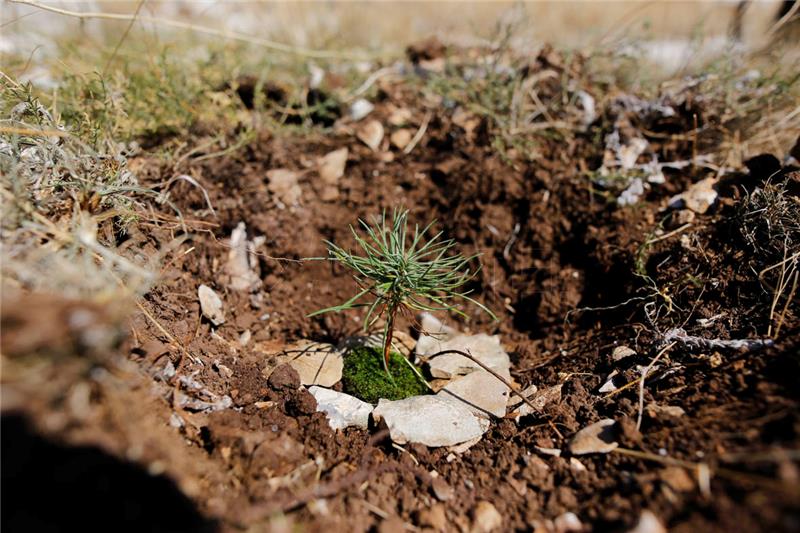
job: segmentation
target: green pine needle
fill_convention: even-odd
[[[422,311],[453,311],[466,317],[464,313],[452,305],[453,300],[462,299],[474,303],[496,320],[495,315],[483,305],[468,296],[469,291],[460,290],[478,274],[479,268],[471,271],[468,264],[480,254],[467,257],[452,251],[457,244],[452,240],[443,240],[441,231],[426,239],[433,222],[422,228],[415,225],[412,236],[408,226],[408,211],[395,209],[389,221],[385,212],[371,224],[359,219],[360,232],[351,225],[351,230],[362,253],[358,255],[326,240],[330,258],[353,271],[354,278],[361,290],[347,302],[313,312],[310,316],[362,307],[367,308],[363,329],[368,330],[385,314],[389,314],[389,324],[393,324],[394,312],[403,310]],[[385,338],[391,338],[390,331],[384,331]]]

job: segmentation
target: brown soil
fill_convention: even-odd
[[[218,217],[210,216],[201,191],[181,181],[170,189],[190,231],[186,233],[166,206],[158,218],[117,239],[123,249],[168,250],[159,282],[144,298],[142,309],[120,327],[125,339],[106,334],[98,349],[96,332],[116,329],[115,316],[94,310],[89,326],[71,327],[79,303],[11,295],[3,304],[3,524],[8,530],[53,531],[114,524],[113,529],[174,531],[237,530],[376,531],[431,530],[433,506],[443,506],[448,531],[471,531],[477,501],[491,501],[503,517],[503,530],[533,530],[569,510],[594,531],[630,529],[647,508],[676,531],[800,531],[799,462],[787,452],[800,446],[798,316],[791,305],[773,347],[749,352],[671,346],[646,384],[643,423],[637,431],[638,386],[610,396],[597,391],[614,368],[630,380],[664,347],[663,333],[675,326],[707,339],[763,338],[772,297],[752,274],[752,266],[767,264],[739,233],[742,195],[770,175],[757,168],[726,183],[719,204],[684,229],[644,247],[661,225],[664,235],[684,225],[677,213],[665,210],[667,200],[710,172],[698,165],[672,172],[637,205],[618,208],[584,174],[601,162],[604,148],[595,141],[613,122],[611,106],[587,133],[539,140],[535,161],[496,151],[486,119],[469,131],[453,122],[453,110],[441,103],[424,104],[413,82],[382,85],[374,117],[385,123],[393,108],[409,108],[414,132],[431,112],[425,136],[409,155],[392,148],[373,153],[344,125],[323,136],[263,136],[247,148],[227,157],[185,161],[177,171],[195,176],[207,190]],[[273,371],[275,352],[302,338],[335,343],[359,331],[358,313],[306,318],[310,312],[345,300],[354,290],[349,275],[327,261],[296,261],[325,255],[324,238],[350,246],[349,223],[399,205],[409,207],[414,223],[437,219],[436,229],[457,240],[463,253],[481,252],[482,272],[474,293],[500,317],[497,323],[469,306],[470,321],[447,319],[461,329],[498,333],[512,355],[514,380],[522,386],[563,384],[561,400],[520,421],[498,420],[479,443],[453,459],[446,450],[413,445],[399,451],[379,428],[333,432],[288,367]],[[603,417],[618,420],[620,446],[711,467],[710,491],[698,485],[702,470],[614,453],[581,457],[582,471],[566,458],[538,454],[534,447],[563,447],[576,430]],[[265,255],[259,256],[263,287],[254,295],[227,290],[224,282],[225,240],[241,220],[251,236],[266,235]],[[684,108],[671,123],[646,123],[663,161],[692,157],[691,141],[672,140],[659,132],[689,131],[700,108]],[[344,145],[350,149],[346,172],[332,201],[316,172],[316,158]],[[267,187],[266,172],[277,167],[301,171],[299,207],[282,207]],[[228,321],[215,331],[201,315],[196,295],[201,282],[213,287],[224,299]],[[137,166],[144,182],[159,183],[177,169],[144,157]],[[214,402],[228,394],[233,407],[209,413],[192,400]],[[623,344],[639,354],[614,363],[610,352]],[[660,413],[651,406],[682,406],[683,417]],[[237,343],[245,329],[254,336],[245,348]],[[45,332],[35,344],[26,340],[26,331]]]

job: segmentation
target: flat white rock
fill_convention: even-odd
[[[374,105],[366,99],[361,98],[354,101],[351,105],[349,111],[350,118],[354,121],[358,121],[362,119],[374,110]]]
[[[202,283],[198,288],[198,298],[200,303],[202,314],[211,321],[213,325],[218,326],[225,322],[225,319],[222,301],[214,290]]]
[[[494,376],[483,370],[477,370],[465,376],[456,378],[446,385],[437,395],[448,401],[452,401],[462,404],[468,408],[477,416],[487,417],[491,415],[501,418],[505,415],[510,393],[510,389]]]
[[[318,386],[312,386],[308,389],[317,401],[317,412],[323,412],[327,415],[329,426],[334,430],[338,430],[353,426],[364,428],[368,428],[369,416],[374,406],[349,395]]]
[[[510,360],[508,355],[502,347],[498,336],[490,336],[482,333],[475,335],[458,334],[443,342],[439,343],[440,347],[437,351],[456,350],[467,352],[506,379],[510,380]],[[480,365],[465,357],[454,353],[434,357],[429,362],[431,375],[435,378],[451,378],[459,375],[463,375],[481,369]]]
[[[488,420],[474,416],[471,410],[461,404],[446,400],[434,395],[424,395],[393,401],[381,399],[372,414],[376,420],[384,419],[389,429],[391,439],[398,444],[419,443],[432,447],[453,446],[481,436],[489,427]]]
[[[287,363],[297,371],[302,385],[319,385],[329,388],[341,380],[343,365],[343,355],[333,345],[308,341],[301,341],[285,351],[282,355],[278,356],[278,364]]]
[[[416,345],[416,353],[422,356],[431,355],[441,351],[441,344],[459,333],[455,329],[445,325],[430,313],[424,312],[419,315],[419,320],[421,327],[420,336]]]

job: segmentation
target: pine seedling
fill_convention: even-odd
[[[426,239],[426,235],[435,221],[422,228],[415,224],[412,236],[408,226],[408,211],[395,209],[389,222],[385,212],[370,223],[360,219],[359,224],[364,236],[354,226],[349,226],[363,255],[358,255],[326,240],[330,259],[350,269],[360,291],[345,303],[314,312],[310,316],[362,307],[367,307],[363,330],[368,331],[381,317],[385,317],[383,348],[384,369],[388,372],[389,357],[397,314],[419,311],[453,311],[465,317],[465,313],[456,308],[451,302],[460,299],[474,303],[491,316],[496,318],[487,308],[470,297],[464,287],[478,273],[479,269],[471,270],[468,265],[478,254],[467,257],[452,251],[457,244],[452,240],[442,240],[442,231]]]

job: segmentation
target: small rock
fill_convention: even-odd
[[[201,284],[198,288],[198,296],[200,303],[202,313],[213,325],[218,326],[224,323],[225,319],[222,300],[212,289],[204,284]]]
[[[327,185],[325,185],[320,193],[320,199],[325,202],[332,202],[338,199],[340,195],[338,187]]]
[[[541,412],[544,408],[548,404],[560,401],[561,398],[562,384],[557,385],[546,388],[538,392],[534,397],[529,399],[536,409],[537,410],[532,409],[530,405],[523,403],[518,407],[517,412],[516,421],[519,421],[521,417],[529,415],[537,412]]]
[[[569,449],[573,455],[582,455],[592,453],[608,453],[619,447],[615,439],[614,431],[615,421],[611,419],[603,419],[582,429],[575,434],[570,442]]]
[[[473,511],[473,518],[474,522],[472,531],[475,533],[489,533],[498,529],[502,526],[503,518],[494,506],[494,505],[487,501],[479,501]]]
[[[660,479],[676,492],[690,492],[694,490],[696,486],[695,482],[686,470],[685,468],[677,466],[669,466],[660,471],[659,474]]]
[[[612,359],[615,361],[619,361],[627,357],[631,356],[636,355],[636,352],[630,348],[623,345],[615,347],[612,353]]]
[[[621,381],[624,382],[624,377],[620,375],[617,370],[613,370],[607,377],[605,383],[599,388],[598,393],[608,393],[618,389],[621,384],[617,384]]]
[[[245,347],[248,345],[252,337],[252,333],[251,330],[247,329],[240,334],[238,341],[240,345],[240,346]]]
[[[253,253],[258,246],[264,242],[263,236],[248,242],[245,223],[240,221],[231,235],[227,260],[225,270],[230,279],[228,285],[231,289],[239,291],[249,291],[256,290],[261,284],[258,259]]]
[[[296,392],[289,400],[286,405],[289,410],[297,414],[306,415],[311,415],[317,412],[317,402],[314,396],[305,388],[301,387]]]
[[[286,169],[273,169],[266,173],[269,182],[268,187],[269,191],[275,194],[282,203],[290,206],[297,205],[302,194],[302,190],[298,183],[299,173]]]
[[[283,355],[278,356],[278,361],[292,366],[299,373],[301,384],[306,385],[320,385],[324,387],[331,387],[341,380],[344,360],[342,354],[333,345],[306,341],[301,341],[285,351]]]
[[[357,129],[356,136],[360,140],[374,151],[377,151],[384,136],[384,129],[381,123],[376,120],[370,120]]]
[[[440,351],[457,350],[468,353],[499,374],[506,379],[510,381],[510,360],[508,354],[503,350],[498,336],[490,336],[485,334],[469,335],[458,334],[440,344]],[[471,360],[458,354],[453,353],[437,356],[429,361],[430,374],[435,378],[450,378],[469,373],[475,370],[481,370],[480,366]]]
[[[437,531],[443,531],[446,529],[447,523],[446,515],[444,506],[441,504],[434,504],[430,508],[419,511],[418,521],[418,525],[422,527],[430,527]]]
[[[699,214],[705,214],[717,199],[718,194],[714,187],[718,181],[714,178],[707,178],[693,184],[684,192],[672,197],[669,202],[669,206],[673,208],[680,208],[685,207]]]
[[[333,186],[337,185],[340,178],[343,176],[349,152],[347,147],[345,147],[331,152],[320,158],[318,171],[321,179],[325,184]]]
[[[268,384],[272,389],[277,391],[286,390],[294,390],[300,387],[300,378],[298,372],[291,366],[287,364],[283,364],[274,369],[268,379]]]
[[[308,390],[313,395],[317,402],[317,412],[323,412],[327,415],[329,426],[334,430],[339,430],[352,426],[368,428],[369,416],[373,409],[373,406],[352,396],[332,390],[312,385]]]
[[[418,318],[421,327],[420,336],[416,345],[416,353],[422,356],[435,354],[441,350],[441,343],[450,339],[458,333],[455,329],[445,325],[435,317],[429,313],[423,311]]]
[[[570,457],[570,467],[573,471],[578,472],[583,472],[587,470],[586,466],[578,459],[574,457]]]
[[[622,169],[627,170],[634,168],[639,157],[648,148],[649,144],[645,139],[638,137],[631,139],[628,144],[621,145],[617,150],[617,155]]]
[[[470,409],[477,416],[489,417],[491,415],[502,418],[506,412],[510,389],[494,376],[483,370],[478,370],[466,375],[450,381],[437,395],[444,399],[461,403]]]
[[[392,440],[400,445],[408,442],[419,443],[434,447],[443,446],[453,446],[481,436],[489,427],[488,421],[475,417],[469,409],[460,404],[444,400],[435,396],[428,395],[412,397],[396,401],[381,399],[373,413],[373,418],[377,421],[384,419],[389,429]]]
[[[412,114],[410,110],[406,108],[398,108],[393,110],[389,116],[388,121],[390,125],[395,126],[403,126],[410,122],[412,118]]]
[[[685,415],[685,410],[679,406],[675,406],[652,404],[647,405],[647,412],[651,417],[656,418],[660,416],[673,417],[680,417]]]
[[[366,99],[361,98],[354,101],[350,106],[349,111],[349,115],[352,121],[359,121],[365,117],[374,110],[374,105]]]
[[[560,533],[579,532],[583,531],[583,525],[578,517],[573,512],[565,512],[554,519],[554,528],[556,533]]]
[[[656,515],[649,510],[643,510],[637,525],[628,532],[631,533],[667,533],[667,529],[660,521]]]
[[[407,129],[400,129],[395,131],[391,134],[390,139],[391,143],[396,147],[401,150],[405,148],[408,145],[412,138],[411,132]]]
[[[525,398],[531,399],[531,396],[535,394],[538,390],[538,388],[534,383],[520,392]],[[509,407],[513,407],[524,402],[517,394],[511,394],[508,404]]]
[[[644,183],[641,178],[632,178],[627,188],[619,194],[621,195],[617,199],[617,205],[622,206],[633,205],[639,202],[640,198],[645,194]]]
[[[437,499],[444,502],[452,499],[455,495],[455,491],[445,480],[440,477],[432,478],[431,487],[433,492]]]

